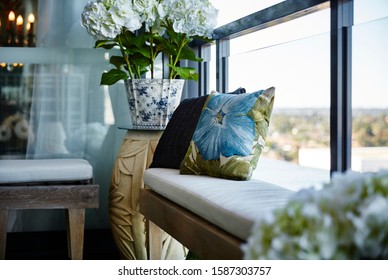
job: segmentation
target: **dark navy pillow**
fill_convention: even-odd
[[[207,96],[203,96],[196,98],[186,99],[182,101],[173,114],[164,131],[160,139],[155,151],[152,164],[151,164],[150,168],[155,168],[155,167],[179,169],[180,168],[180,164],[185,155],[202,111],[202,109],[207,98]]]

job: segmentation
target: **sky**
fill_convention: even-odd
[[[302,18],[245,36],[231,41],[231,52],[229,74],[229,90],[233,90],[238,87],[245,87],[249,92],[272,86],[276,86],[276,107],[307,107],[328,108],[330,104],[330,13],[328,9]],[[388,108],[388,47],[388,0],[355,0],[354,11],[355,15],[353,31],[353,62],[352,85],[353,95],[352,100],[353,108]],[[218,0],[210,0],[219,9],[218,26],[222,25],[282,1],[274,0],[255,1],[251,0],[239,0],[237,10],[232,1]],[[213,82],[216,77],[210,77]],[[210,87],[216,87],[214,82]]]

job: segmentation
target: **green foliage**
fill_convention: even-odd
[[[110,71],[102,74],[101,81],[101,85],[112,85],[118,81],[122,79],[124,80],[128,78],[128,77],[127,73],[119,69],[111,69]]]
[[[109,40],[98,40],[95,44],[95,48],[103,48],[108,50],[114,48],[119,48],[121,52],[121,56],[111,56],[110,63],[116,68],[102,74],[101,85],[111,85],[122,79],[123,80],[130,78],[133,79],[139,79],[144,74],[150,71],[152,78],[154,73],[154,61],[161,52],[168,56],[170,64],[168,64],[170,72],[168,77],[171,79],[179,78],[198,81],[198,75],[195,68],[189,67],[179,67],[179,61],[186,60],[200,62],[203,60],[196,56],[194,50],[187,45],[192,41],[192,38],[187,38],[186,34],[177,33],[172,30],[169,30],[167,25],[167,36],[160,36],[156,33],[142,31],[134,33],[126,30],[113,39]]]
[[[381,146],[388,146],[388,119],[387,114],[382,112],[379,114],[375,113],[365,114],[361,114],[361,110],[354,112],[353,123],[353,130],[354,138],[358,145],[366,147]]]
[[[198,79],[198,73],[196,73],[196,69],[195,68],[185,67],[180,67],[169,64],[171,71],[170,73],[174,73],[171,76],[171,78],[176,78],[177,75],[183,79],[185,79],[189,80],[189,79],[197,81]]]
[[[294,162],[298,162],[298,152],[300,148],[328,148],[330,145],[330,130],[329,113],[328,109],[318,109],[301,108],[297,109],[279,109],[272,115],[265,149],[263,152],[267,157]],[[388,117],[387,110],[383,109],[353,109],[352,128],[352,147],[388,147]]]

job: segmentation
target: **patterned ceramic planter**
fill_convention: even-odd
[[[185,80],[181,79],[127,79],[125,83],[130,112],[131,113],[132,125],[134,129],[149,130],[162,130],[166,128],[168,122],[177,106],[179,105]]]

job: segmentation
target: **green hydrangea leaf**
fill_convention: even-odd
[[[99,40],[95,42],[95,48],[98,48],[111,49],[116,46],[117,46],[117,43],[115,43],[111,40]]]
[[[111,69],[110,71],[102,74],[100,84],[103,85],[112,85],[118,81],[122,79],[124,80],[128,78],[128,77],[127,73],[121,70],[117,69]]]
[[[121,69],[122,65],[125,64],[125,59],[121,56],[111,56],[110,61],[110,63],[114,65],[117,69]]]
[[[198,79],[198,73],[196,73],[196,69],[195,68],[187,67],[179,67],[171,65],[168,66],[173,70],[175,74],[174,77],[176,76],[180,76],[180,78],[188,80],[193,80],[197,81]]]

